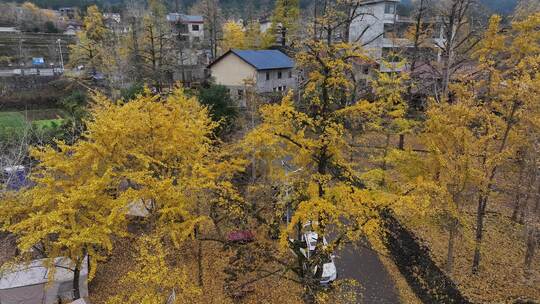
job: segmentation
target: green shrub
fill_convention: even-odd
[[[237,110],[226,87],[221,85],[211,85],[208,87],[204,87],[200,89],[198,97],[201,104],[205,105],[209,108],[212,119],[220,123],[220,126],[217,131],[218,135],[223,135],[231,131],[235,120],[238,114]]]

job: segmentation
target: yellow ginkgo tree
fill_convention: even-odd
[[[297,56],[297,64],[307,75],[307,80],[303,87],[303,93],[296,101],[292,91],[278,104],[265,105],[260,109],[262,123],[246,136],[243,146],[248,154],[266,165],[257,169],[271,185],[287,185],[291,188],[288,205],[290,220],[280,231],[280,246],[292,259],[284,271],[293,273],[296,281],[303,287],[305,303],[313,303],[324,298],[320,283],[323,273],[323,264],[327,263],[333,251],[350,241],[369,235],[375,235],[380,227],[380,212],[391,203],[390,196],[380,191],[366,189],[363,182],[352,169],[347,153],[350,149],[345,121],[353,117],[364,117],[366,124],[378,124],[382,115],[372,103],[366,102],[350,103],[350,97],[355,89],[350,76],[354,61],[366,59],[361,50],[352,44],[313,40],[305,42],[305,48]],[[306,245],[301,236],[308,228],[318,234],[315,253],[308,257],[303,251]],[[326,245],[323,241],[323,237],[335,236]],[[383,98],[389,102],[394,102],[393,98]],[[268,210],[272,215],[279,209]],[[392,110],[382,112],[392,115]]]
[[[298,30],[299,26],[300,8],[300,0],[279,0],[276,1],[274,10],[271,19],[272,23],[271,27],[268,31],[268,34],[265,40],[272,39],[269,41],[275,41],[277,34],[279,37],[281,47],[282,46],[290,45],[293,41],[294,36]]]
[[[33,187],[21,193],[17,200],[9,200],[0,205],[2,229],[17,235],[20,252],[26,252],[36,245],[43,249],[48,258],[63,256],[71,258],[76,282],[85,256],[89,256],[92,263],[90,278],[96,273],[97,263],[112,250],[114,236],[124,235],[126,228],[126,215],[131,214],[133,209],[140,210],[149,226],[176,244],[193,234],[195,227],[204,222],[204,217],[197,212],[197,191],[207,186],[211,189],[218,188],[216,179],[222,175],[210,169],[208,156],[211,151],[211,135],[216,124],[209,118],[207,109],[201,106],[195,98],[187,98],[179,88],[166,98],[151,94],[148,90],[129,102],[113,102],[101,95],[95,94],[87,123],[87,130],[79,141],[71,146],[59,141],[53,146],[33,149],[31,155],[38,162],[32,178],[35,183]],[[80,296],[78,284],[74,282],[75,298]]]
[[[97,72],[104,72],[108,67],[106,63],[108,59],[106,52],[106,43],[110,36],[110,30],[105,26],[102,14],[97,6],[93,5],[87,8],[87,13],[83,20],[83,30],[77,33],[77,43],[70,46],[70,57],[69,64],[72,68],[81,65],[92,74],[89,76],[95,76]]]
[[[465,104],[443,104],[431,103],[427,112],[428,119],[424,122],[423,129],[418,138],[426,151],[416,152],[409,150],[392,152],[390,158],[394,173],[401,177],[394,181],[401,193],[406,193],[401,199],[414,201],[416,206],[425,206],[418,212],[408,213],[413,218],[417,216],[425,216],[433,219],[437,226],[448,232],[447,254],[445,268],[448,273],[452,274],[455,254],[456,240],[465,224],[465,212],[471,207],[474,194],[481,180],[482,173],[478,166],[478,148],[480,144],[473,130],[469,128],[478,118],[479,109]]]
[[[242,49],[246,47],[246,38],[243,29],[241,25],[234,21],[229,21],[223,24],[223,38],[221,44],[221,49],[223,54],[231,49]]]
[[[420,201],[427,200],[433,213],[438,214],[449,234],[447,252],[446,271],[452,272],[455,238],[464,223],[464,213],[474,208],[476,213],[473,238],[475,243],[472,267],[472,273],[479,273],[484,243],[485,217],[497,188],[501,186],[502,170],[516,161],[527,140],[535,138],[537,129],[532,122],[539,116],[540,94],[539,60],[540,48],[539,40],[540,14],[534,14],[521,21],[514,22],[506,32],[500,29],[500,16],[493,16],[485,33],[474,52],[474,57],[478,62],[480,72],[464,78],[462,82],[450,85],[452,96],[448,102],[443,104],[431,103],[427,112],[427,118],[421,136],[422,142],[428,153],[400,159],[400,174],[410,177],[406,192]]]
[[[465,84],[454,86],[456,102],[477,108],[478,118],[470,127],[475,133],[480,149],[479,154],[479,163],[482,173],[481,182],[478,188],[478,194],[475,236],[475,249],[473,258],[472,273],[479,272],[483,243],[485,218],[488,206],[495,189],[495,182],[502,166],[513,157],[520,144],[516,145],[514,139],[521,126],[539,113],[540,95],[540,76],[538,72],[540,68],[540,13],[529,15],[525,20],[513,22],[510,30],[502,32],[500,26],[501,16],[492,16],[487,30],[474,53],[482,72]]]

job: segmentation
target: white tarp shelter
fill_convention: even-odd
[[[57,304],[59,299],[65,300],[69,300],[73,299],[73,282],[74,272],[72,271],[74,263],[69,258],[59,257],[54,260],[54,266],[48,265],[44,259],[39,260],[35,260],[29,263],[21,264],[14,267],[9,271],[0,275],[0,304]],[[87,257],[83,262],[79,280],[80,294],[81,297],[88,297],[88,292],[87,282],[88,278],[88,268]],[[47,266],[51,266],[50,270]]]
[[[153,201],[151,200],[138,199],[133,201],[128,205],[127,216],[147,218],[150,214],[149,210],[153,207]]]

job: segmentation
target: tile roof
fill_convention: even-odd
[[[230,51],[235,54],[258,70],[282,69],[287,68],[294,68],[294,61],[289,57],[285,54],[278,50],[240,50],[234,49]]]

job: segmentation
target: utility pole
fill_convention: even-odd
[[[290,179],[289,178],[290,174],[294,174],[302,170],[304,168],[299,168],[295,170],[287,163],[285,159],[280,161],[282,165],[285,170],[286,183],[285,188],[286,212],[286,220],[288,225],[291,221],[292,215],[292,211],[290,199],[290,191],[293,191],[293,188],[290,183]]]
[[[24,75],[24,68],[23,68],[25,64],[24,61],[22,49],[22,42],[24,42],[24,39],[19,38],[19,66],[21,70],[21,75]]]
[[[19,63],[21,67],[24,63],[24,61],[22,55],[22,42],[25,40],[19,39]]]
[[[62,75],[64,72],[64,67],[63,56],[61,46],[61,39],[57,39],[57,43],[58,43],[60,59],[61,69]]]

